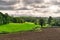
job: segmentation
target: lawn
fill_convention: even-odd
[[[2,25],[0,27],[0,33],[5,32],[13,32],[24,31],[31,30],[37,26],[33,23],[8,23],[10,24]]]

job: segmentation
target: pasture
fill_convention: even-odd
[[[24,31],[33,30],[33,28],[37,27],[35,26],[38,26],[33,23],[29,23],[25,22],[27,23],[11,23],[3,25],[0,26],[0,33],[5,32],[13,32]]]

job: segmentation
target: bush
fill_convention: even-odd
[[[0,34],[8,34],[10,32],[2,31]]]

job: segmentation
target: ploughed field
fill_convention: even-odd
[[[48,28],[44,29],[42,29],[42,31],[38,32],[40,31],[36,32],[38,31],[32,31],[20,32],[8,34],[0,34],[0,40],[60,40],[60,28]]]

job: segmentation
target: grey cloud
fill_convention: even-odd
[[[44,11],[41,13],[47,13],[49,11]]]
[[[53,13],[60,13],[60,10],[57,11]]]
[[[40,8],[39,4],[38,6],[34,5],[33,5],[29,5],[35,8]]]
[[[40,8],[48,8],[48,6],[42,5],[41,4]]]
[[[27,7],[23,7],[16,10],[32,10],[27,8],[25,8]]]
[[[56,5],[60,5],[60,0],[59,1],[55,0],[52,0],[51,3],[51,4]]]
[[[60,2],[55,2],[52,4],[56,5],[60,5]]]
[[[15,9],[11,6],[8,6],[0,5],[0,10],[12,10]]]
[[[32,7],[37,8],[48,8],[50,6],[43,5],[39,5],[41,6],[37,5],[38,6],[34,5],[31,5]]]
[[[32,6],[35,8],[40,8],[40,6]]]
[[[20,0],[9,0],[9,2],[7,2],[7,0],[6,1],[0,0],[0,10],[14,10],[14,8],[13,5],[15,5],[15,4],[20,4]],[[40,5],[40,6],[38,5],[37,6],[35,4],[41,4],[41,3],[44,3],[44,0],[22,0],[23,4],[24,4],[24,6],[27,5],[35,8],[48,8],[48,6],[46,6],[47,4],[44,5]],[[53,5],[60,5],[60,2],[56,1],[55,0],[51,1],[51,4],[53,4]],[[18,7],[18,6],[17,7],[18,7],[18,9],[17,10],[31,10],[25,7],[22,8],[19,8],[20,6]],[[34,4],[34,3],[36,3]],[[33,4],[33,5],[32,4]],[[7,6],[7,7],[6,7]]]
[[[47,6],[32,6],[35,8],[47,8]]]
[[[20,4],[20,0],[9,0],[7,3],[7,0],[0,0],[0,6],[1,4],[0,9],[1,10],[14,10],[14,7],[12,7],[13,5],[18,4]],[[44,1],[42,0],[22,0],[23,4],[26,5],[32,4],[35,3],[42,3]],[[27,8],[18,8],[20,9],[16,9],[19,10],[31,10]],[[39,6],[34,6],[34,8],[37,7],[35,8],[39,8]],[[6,6],[8,7],[5,7]],[[11,5],[12,5],[12,6],[11,6]]]
[[[12,6],[20,2],[19,0],[18,1],[16,0],[9,0],[7,3],[7,0],[6,1],[2,0],[0,0],[0,10],[13,10],[15,8]]]
[[[23,0],[24,4],[25,4],[28,5],[26,4],[38,3],[42,3],[44,1],[42,0]]]
[[[41,3],[45,1],[41,0],[36,0],[33,2],[37,3]]]
[[[8,2],[6,1],[0,0],[0,5],[13,5],[19,2],[20,1],[14,0],[12,0]]]

